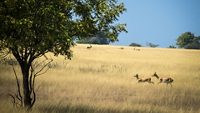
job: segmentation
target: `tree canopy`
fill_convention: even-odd
[[[112,41],[117,40],[118,34],[123,31],[126,31],[125,24],[117,24],[115,23],[120,15],[122,13],[126,10],[123,3],[119,3],[118,0],[1,0],[0,3],[0,50],[4,49],[8,49],[10,53],[12,53],[19,63],[22,72],[23,84],[23,105],[27,108],[31,108],[35,102],[33,98],[31,97],[33,90],[31,82],[32,78],[29,72],[32,64],[34,60],[44,55],[45,53],[50,52],[54,53],[56,55],[65,55],[69,60],[72,56],[72,52],[69,48],[74,45],[73,38],[76,37],[86,37],[93,36],[99,31],[104,32],[106,36]]]
[[[175,44],[177,44],[179,48],[192,49],[200,49],[200,36],[196,36],[192,33],[190,32],[186,32],[182,34],[177,38],[177,43]]]
[[[125,9],[123,3],[117,3],[117,0],[61,0],[7,0],[3,0],[0,4],[0,30],[1,34],[0,35],[1,45],[11,50],[15,53],[16,51],[23,52],[26,47],[26,52],[30,53],[32,57],[37,57],[44,54],[48,52],[52,52],[56,55],[60,54],[65,55],[69,58],[71,57],[71,52],[69,47],[73,45],[72,37],[84,37],[91,36],[95,35],[97,31],[103,31],[107,37],[111,40],[117,40],[117,36],[121,31],[125,31],[125,24],[113,24],[117,19],[117,18]]]

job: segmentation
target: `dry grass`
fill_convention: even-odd
[[[199,103],[200,105],[200,88],[198,87],[200,84],[200,51],[193,50],[163,49],[140,48],[140,51],[136,51],[131,47],[123,47],[124,49],[118,46],[101,46],[95,45],[90,49],[86,49],[87,45],[78,45],[73,48],[74,56],[71,61],[67,60],[60,56],[54,58],[52,54],[47,54],[54,59],[54,63],[50,66],[54,67],[44,75],[37,78],[37,87],[40,87],[37,91],[37,101],[32,112],[35,113],[109,113],[200,113]],[[15,90],[15,83],[13,73],[9,66],[0,65],[0,112],[5,113],[16,113],[16,109],[13,109],[12,105],[9,99],[6,95],[9,92]],[[137,82],[133,75],[137,73],[143,77],[150,77],[156,71],[161,77],[169,76],[175,79],[172,87],[168,86],[165,84],[157,84],[158,80],[156,78],[152,78],[155,83],[154,85],[145,83],[137,83]],[[18,110],[19,113],[25,112],[22,110]]]

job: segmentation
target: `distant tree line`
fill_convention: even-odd
[[[175,48],[179,47],[177,48],[192,49],[200,49],[200,36],[196,36],[192,33],[190,32],[186,32],[182,34],[177,38],[176,43],[177,46],[173,45],[171,45],[167,48]],[[147,47],[151,47],[154,48],[159,46],[158,44],[154,44],[154,43],[147,42],[146,45]],[[141,47],[143,46],[137,43],[132,43],[128,46]]]
[[[186,32],[182,34],[177,38],[176,43],[177,47],[175,45],[171,45],[167,48],[177,48],[178,46],[178,48],[193,49],[200,49],[200,36],[196,36],[192,33],[190,32]],[[78,39],[76,42],[78,43],[91,44],[107,44],[105,45],[112,43],[110,42],[115,42],[108,38],[107,37],[103,32],[99,32],[95,35],[90,37]],[[154,48],[159,46],[159,44],[155,44],[150,42],[147,42],[146,45],[147,47],[151,47]],[[129,45],[129,46],[138,47],[142,47],[142,45],[134,42]]]
[[[154,48],[160,46],[157,44],[152,43],[148,42],[147,41],[146,46]],[[135,42],[132,43],[128,46],[138,47],[142,47],[142,45],[137,43],[133,43]]]

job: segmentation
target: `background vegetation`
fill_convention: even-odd
[[[36,105],[30,113],[199,113],[200,96],[199,80],[200,82],[200,66],[199,62],[200,51],[195,50],[173,49],[145,48],[140,48],[140,51],[136,51],[131,47],[124,47],[123,51],[119,46],[101,46],[95,45],[90,49],[85,48],[89,45],[78,45],[71,49],[74,51],[74,58],[71,60],[64,60],[64,57],[54,57],[52,53],[48,53],[49,57],[54,59],[54,62],[48,66],[52,68],[45,74],[40,76],[36,79],[37,83],[36,88],[37,98]],[[14,109],[13,108],[11,100],[7,95],[9,93],[16,90],[16,84],[13,71],[10,65],[0,64],[0,113],[24,113],[24,110]],[[161,77],[169,76],[175,79],[174,83],[172,87],[168,86],[165,84],[157,84],[158,80],[154,78],[151,79],[156,83],[154,85],[145,83],[137,83],[136,79],[132,77],[137,73],[142,77],[149,77],[156,71]],[[20,68],[16,65],[17,74],[20,76]]]
[[[100,32],[95,35],[96,36],[90,37],[79,39],[78,38],[76,42],[80,44],[97,44],[106,45],[110,44],[111,40],[107,37],[105,35],[103,32]],[[113,40],[112,42],[114,42]]]
[[[138,47],[142,47],[143,46],[137,43],[132,43],[128,46]]]
[[[186,32],[182,34],[177,38],[177,44],[179,48],[192,49],[200,49],[200,36],[196,36],[192,33],[190,32]]]

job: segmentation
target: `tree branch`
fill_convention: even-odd
[[[40,73],[44,70],[45,66],[46,68],[48,64],[49,65],[53,60],[54,59],[50,59],[50,61],[44,65],[41,69],[34,74],[35,77],[36,75],[36,77],[42,74],[43,74],[48,71],[48,69],[46,70],[42,73]]]
[[[16,105],[16,101],[14,96],[13,95],[9,93],[8,96],[10,96],[13,100],[12,102],[14,107]]]
[[[34,71],[32,65],[31,66],[30,70],[31,68],[30,72],[31,70],[29,81],[29,85],[30,91],[32,94],[33,89],[32,84],[33,79],[32,81],[33,77],[33,75]]]
[[[21,89],[20,91],[21,87],[20,89],[20,83],[15,70],[13,65],[12,63],[12,67],[16,80],[17,88],[17,92],[16,97],[20,102],[22,107],[23,105],[23,101],[22,98],[23,100],[21,93]]]
[[[54,60],[52,58],[51,60],[44,65],[43,65],[39,71],[35,72],[35,69],[39,67],[41,65],[42,65],[43,62],[45,62],[45,60],[39,63],[38,63],[34,68],[32,64],[30,67],[31,67],[30,70],[31,68],[30,73],[31,71],[30,75],[29,82],[30,80],[29,85],[32,96],[31,108],[33,106],[36,100],[35,85],[35,81],[36,77],[45,73],[50,69],[48,68],[43,72],[42,72],[45,68],[46,67]]]
[[[17,94],[13,95],[9,93],[8,96],[9,96],[13,99],[13,103],[12,101],[14,107],[22,107],[21,103],[19,103],[16,101],[16,97],[18,99],[17,95],[18,96]]]
[[[8,51],[4,50],[6,51],[0,50],[0,60],[3,59],[4,59],[9,55],[10,51],[11,50]]]
[[[36,100],[35,85],[35,80],[36,76],[34,75],[33,79],[33,83],[32,88],[33,98],[31,99],[33,99],[31,104],[31,108],[33,106]]]

